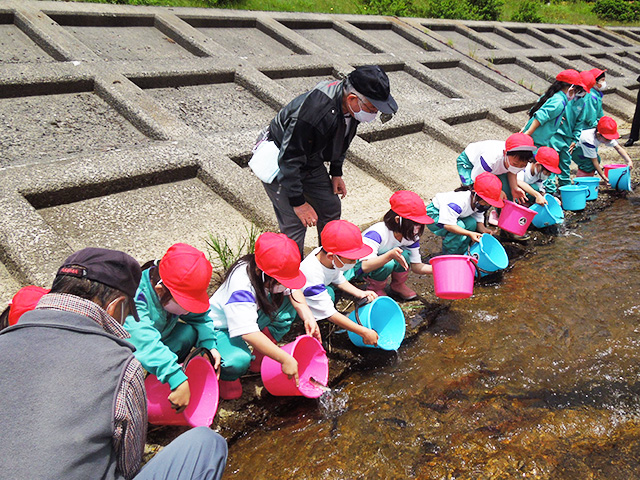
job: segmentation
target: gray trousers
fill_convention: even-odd
[[[221,480],[227,460],[227,444],[223,437],[206,427],[196,427],[179,436],[160,452],[135,476],[133,480],[173,480],[178,479]]]
[[[303,193],[307,202],[313,207],[318,216],[317,228],[319,237],[325,225],[331,220],[340,219],[341,213],[341,202],[338,195],[334,194],[331,180],[325,166],[319,167],[304,173],[302,179]],[[306,228],[298,218],[289,202],[288,198],[276,179],[270,184],[263,183],[266,192],[272,202],[281,232],[298,244],[302,258]]]

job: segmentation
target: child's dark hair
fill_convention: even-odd
[[[537,110],[539,110],[549,98],[551,98],[554,94],[563,89],[572,86],[565,82],[560,81],[556,80],[547,90],[545,93],[532,108],[528,112],[530,118],[532,118]]]
[[[156,260],[152,260],[147,262],[141,267],[142,271],[149,270],[150,283],[154,286],[158,283],[161,279],[158,266],[159,262]],[[172,298],[172,296],[168,288],[169,287],[164,286],[164,293],[159,298],[159,300],[162,305],[166,305]]]
[[[280,307],[284,298],[283,294],[267,294],[265,287],[265,282],[262,275],[257,272],[257,265],[255,259],[255,254],[247,254],[237,260],[225,273],[222,284],[226,282],[236,268],[246,268],[251,284],[255,290],[257,303],[262,312],[273,318],[274,315]],[[265,280],[273,278],[264,273]]]
[[[529,151],[516,151],[512,152],[507,152],[507,155],[515,157],[521,161],[525,161],[529,163],[533,162],[534,160],[534,156],[533,152]]]
[[[467,191],[472,191],[470,192],[474,193],[473,185],[471,184],[469,185],[463,185],[459,187],[454,190],[456,192]]]
[[[601,79],[606,75],[606,72],[603,71],[602,73],[595,78],[596,82],[597,82]]]
[[[9,326],[9,318],[10,306],[7,306],[0,316],[0,332]]]
[[[418,223],[406,218],[401,217],[391,209],[383,216],[383,222],[388,229],[393,232],[399,232],[404,239],[413,241],[417,237],[414,233],[414,226],[420,226],[417,236],[423,236],[425,225]],[[400,221],[396,221],[396,216],[400,217]]]

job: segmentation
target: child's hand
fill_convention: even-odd
[[[402,249],[399,247],[395,247],[386,253],[385,255],[388,255],[388,259],[391,260],[396,260],[403,267],[405,271],[409,269],[409,265],[407,263],[405,259],[402,255]]]
[[[377,332],[375,330],[371,329],[366,329],[366,330],[362,336],[364,345],[371,345],[376,346],[378,342],[379,337]]]
[[[315,338],[320,342],[322,341],[320,331],[317,323],[314,317],[309,319],[305,319],[304,323],[305,327],[305,332],[306,334]]]
[[[218,380],[220,376],[220,370],[221,356],[217,349],[214,348],[209,350],[213,358],[214,362],[213,366],[216,373]]]
[[[368,302],[371,302],[377,298],[378,296],[374,291],[368,290],[363,292],[363,296],[359,298],[363,299],[366,298]]]
[[[184,382],[171,392],[168,399],[171,404],[172,408],[176,410],[176,413],[180,413],[188,406],[190,399],[190,389],[188,381],[184,381]]]
[[[536,203],[540,205],[546,205],[547,203],[547,202],[543,196],[539,194],[536,197]]]
[[[287,375],[289,379],[294,378],[295,380],[296,387],[300,387],[299,386],[298,363],[293,356],[290,355],[283,361],[282,366],[282,372]]]
[[[514,188],[516,189],[512,189],[512,195],[514,202],[518,203],[526,201],[526,194],[522,188],[518,187]]]
[[[479,242],[482,236],[482,234],[477,232],[469,232],[468,237],[474,242]]]
[[[574,142],[572,142],[569,147],[568,150],[569,154],[571,154],[575,148],[576,147],[576,143]]]

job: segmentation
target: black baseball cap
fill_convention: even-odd
[[[121,251],[90,247],[78,251],[69,256],[58,270],[57,275],[67,275],[98,282],[121,291],[127,295],[131,315],[139,322],[139,318],[135,306],[134,298],[141,278],[141,268],[138,262],[131,256]]]
[[[363,95],[381,112],[385,114],[395,114],[398,109],[397,103],[391,95],[389,79],[385,72],[377,65],[366,65],[355,68],[348,76],[349,81],[356,91]]]

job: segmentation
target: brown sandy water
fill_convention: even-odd
[[[566,232],[550,245],[538,247],[534,256],[517,263],[499,285],[476,287],[473,298],[449,302],[450,308],[412,342],[403,345],[394,361],[349,375],[318,401],[301,399],[295,408],[274,412],[273,418],[231,445],[226,478],[259,479],[508,479],[529,478],[552,479],[640,479],[640,208],[623,198],[572,231]]]

